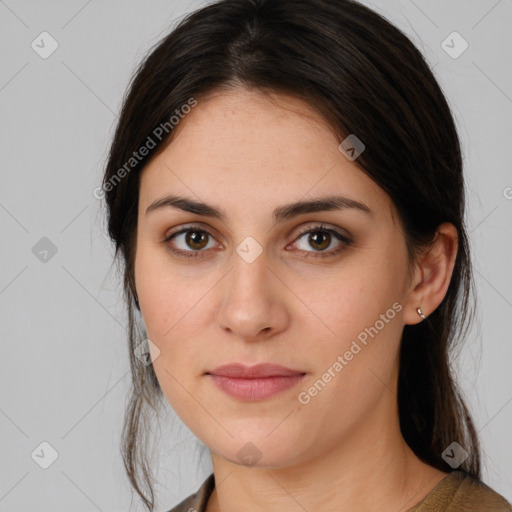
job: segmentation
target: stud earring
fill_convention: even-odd
[[[417,313],[423,318],[421,319],[426,319],[426,317],[423,313],[419,307],[417,309]]]

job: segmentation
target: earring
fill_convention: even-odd
[[[426,317],[423,313],[419,307],[417,309],[417,313],[423,318],[421,319],[426,319]]]

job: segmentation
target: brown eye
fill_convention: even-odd
[[[326,231],[314,231],[309,235],[308,242],[314,248],[319,251],[324,250],[330,245],[331,239],[331,235]]]
[[[189,230],[191,231],[186,232],[185,241],[188,247],[193,249],[198,250],[204,249],[208,240],[208,233],[201,231],[195,231]]]
[[[202,255],[206,250],[215,246],[215,241],[208,231],[195,227],[189,227],[183,229],[168,236],[164,241],[174,253],[189,258]],[[211,238],[212,244],[207,245]]]
[[[326,227],[322,225],[316,225],[302,232],[296,240],[293,245],[297,247],[300,251],[306,253],[306,257],[312,256],[315,257],[327,257],[336,255],[347,247],[352,244],[352,239],[342,234],[335,230]],[[333,242],[337,242],[333,249],[331,246]],[[330,246],[331,249],[326,251]]]

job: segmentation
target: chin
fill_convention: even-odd
[[[296,443],[292,443],[290,437],[285,435],[280,438],[270,440],[267,431],[259,436],[255,435],[251,437],[248,436],[243,439],[229,440],[225,446],[212,446],[211,451],[221,457],[238,466],[248,467],[269,468],[276,468],[289,466],[297,463],[301,454],[297,452]]]

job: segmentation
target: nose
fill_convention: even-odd
[[[234,251],[232,257],[233,265],[230,272],[215,289],[217,305],[217,321],[220,328],[239,338],[249,341],[255,341],[259,339],[267,339],[286,329],[289,322],[289,311],[286,300],[290,300],[290,293],[271,267],[264,250],[254,261],[249,262]]]

